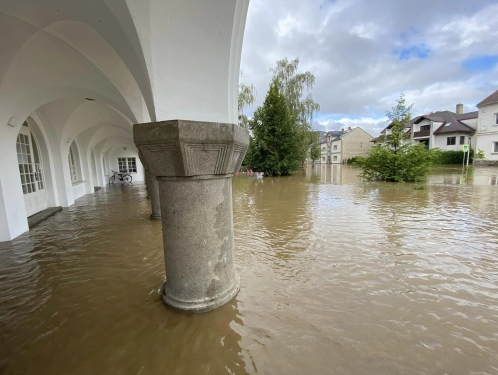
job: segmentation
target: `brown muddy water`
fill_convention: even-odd
[[[360,183],[353,168],[329,165],[303,170],[290,177],[257,179],[240,176],[233,180],[236,261],[242,284],[240,294],[226,306],[205,314],[183,315],[163,306],[159,292],[164,279],[164,270],[160,222],[150,221],[144,185],[107,187],[93,195],[78,199],[77,203],[12,242],[0,243],[0,374],[387,374],[498,374],[498,169],[481,168],[464,181],[457,166],[435,170],[424,190],[415,190],[411,184]]]

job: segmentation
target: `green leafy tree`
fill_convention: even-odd
[[[249,128],[249,120],[247,116],[244,112],[244,109],[250,106],[255,102],[256,98],[256,90],[254,84],[247,85],[243,83],[239,83],[238,102],[238,118],[240,127]],[[242,77],[242,71],[241,74]]]
[[[286,57],[284,59],[277,61],[275,69],[270,69],[273,75],[273,79],[277,84],[280,91],[283,95],[287,104],[291,121],[296,123],[297,127],[297,135],[300,140],[299,149],[300,160],[304,161],[307,155],[311,137],[313,117],[320,109],[319,103],[315,102],[311,93],[315,83],[315,76],[310,72],[298,73],[299,63],[299,58],[289,61]]]
[[[438,150],[426,150],[425,145],[420,143],[416,145],[404,142],[408,136],[406,132],[405,125],[411,118],[411,109],[413,105],[406,107],[404,97],[402,94],[395,105],[391,110],[386,112],[386,116],[391,120],[392,128],[392,135],[384,146],[379,145],[372,148],[369,152],[366,158],[359,157],[355,164],[361,168],[361,176],[368,180],[403,182],[408,182],[423,181],[429,172],[432,165],[437,162],[440,156]]]
[[[313,164],[312,164],[314,167],[314,162],[319,159],[320,159],[321,155],[321,152],[319,142],[319,135],[315,132],[311,132],[310,135],[311,140],[310,151],[309,149],[310,155],[310,160],[311,158]]]
[[[251,139],[246,159],[247,163],[250,167],[263,172],[268,175],[286,175],[297,169],[300,164],[300,146],[301,140],[298,135],[298,130],[295,122],[291,120],[287,104],[284,96],[280,92],[277,82],[273,81],[271,84],[263,105],[256,110],[253,118],[250,122],[250,128],[253,135]]]
[[[405,99],[402,93],[396,102],[396,106],[392,107],[390,111],[386,111],[386,116],[391,122],[391,134],[387,141],[393,148],[395,153],[397,153],[397,150],[409,136],[406,130],[405,126],[411,119],[411,111],[414,105],[406,106]]]

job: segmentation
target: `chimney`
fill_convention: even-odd
[[[341,131],[344,131],[344,128],[342,128]]]
[[[351,131],[353,129],[350,127],[348,127],[348,130]]]
[[[463,114],[463,104],[457,104],[456,107],[456,114]]]

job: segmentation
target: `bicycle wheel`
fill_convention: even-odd
[[[123,183],[130,183],[131,185],[132,181],[132,177],[130,175],[127,175],[123,176]]]
[[[113,184],[115,180],[115,176],[111,176],[109,180],[109,184],[113,183],[111,184]]]

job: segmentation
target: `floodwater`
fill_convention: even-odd
[[[0,374],[355,374],[498,374],[498,169],[482,168],[462,180],[460,167],[447,167],[434,170],[424,190],[415,190],[413,184],[361,183],[353,167],[327,165],[300,171],[289,177],[257,179],[243,176],[234,178],[233,190],[236,261],[241,280],[241,292],[229,304],[207,314],[187,315],[175,312],[162,305],[159,290],[164,280],[161,223],[148,220],[150,210],[143,185],[107,187],[66,209],[12,242],[0,243]]]

